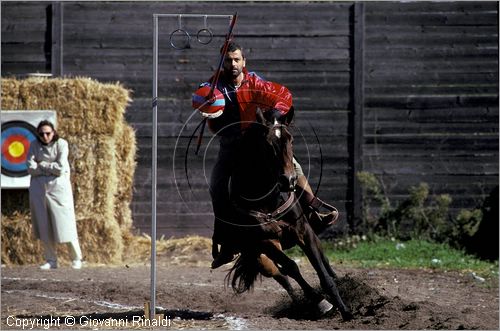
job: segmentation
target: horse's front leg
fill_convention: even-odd
[[[353,316],[350,310],[345,304],[341,298],[334,280],[336,276],[322,250],[320,241],[309,224],[305,221],[304,228],[303,242],[299,241],[299,244],[315,270],[320,280],[320,283],[323,290],[333,297],[338,308],[344,320],[349,320],[353,318]]]

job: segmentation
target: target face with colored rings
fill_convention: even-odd
[[[19,121],[12,121],[8,122],[2,123],[1,146],[1,173],[7,176],[14,177],[22,177],[28,175],[26,162],[31,143],[36,139],[36,128],[27,122]]]

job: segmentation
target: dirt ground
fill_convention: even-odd
[[[166,318],[160,322],[150,320],[148,325],[141,317],[144,310],[144,303],[150,299],[150,273],[149,258],[142,263],[128,263],[118,266],[86,264],[82,270],[74,270],[65,264],[51,271],[40,271],[37,266],[3,266],[1,270],[1,329],[24,329],[48,329],[148,329],[152,328],[173,329],[397,329],[486,329],[497,330],[499,326],[499,303],[498,280],[477,281],[470,273],[445,272],[428,270],[361,269],[333,266],[339,277],[338,285],[342,296],[351,308],[355,316],[352,321],[344,322],[336,311],[319,318],[308,304],[293,304],[283,289],[272,279],[258,280],[253,292],[235,296],[231,288],[225,287],[224,280],[228,267],[212,271],[209,267],[210,259],[208,253],[180,257],[163,254],[158,257],[157,284],[157,305]],[[306,260],[297,260],[306,279],[317,287],[319,281]]]

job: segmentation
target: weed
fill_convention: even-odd
[[[383,193],[382,185],[375,175],[367,172],[359,172],[357,176],[364,190],[363,199],[363,224],[360,230],[372,237],[377,234],[386,237],[392,237],[402,240],[419,239],[447,243],[457,247],[461,247],[461,243],[473,236],[477,230],[482,218],[481,210],[462,210],[454,220],[450,215],[449,210],[452,199],[448,194],[436,195],[430,195],[428,184],[422,183],[409,189],[408,198],[393,206],[387,197]],[[373,206],[378,210],[378,215],[372,212]]]

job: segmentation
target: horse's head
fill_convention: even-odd
[[[274,161],[277,167],[278,178],[278,182],[280,189],[280,191],[285,192],[293,191],[297,181],[297,177],[293,163],[293,137],[288,128],[288,124],[283,124],[275,120],[271,121],[266,120],[261,111],[258,109],[257,116],[257,122],[267,129],[266,141],[272,149],[274,156]],[[288,123],[288,120],[283,122]]]

